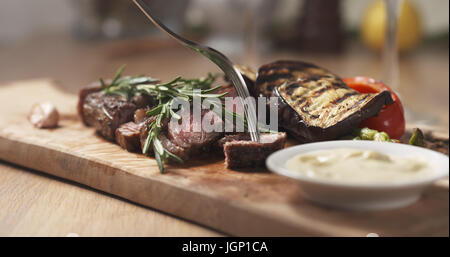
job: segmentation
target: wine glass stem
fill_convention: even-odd
[[[383,52],[383,79],[400,97],[402,93],[400,85],[400,80],[398,44],[398,21],[403,1],[404,0],[385,0],[387,18],[386,31],[385,44]],[[422,123],[430,125],[437,123],[437,117],[432,115],[413,111],[406,106],[404,106],[405,110],[405,114],[408,121],[414,123]]]
[[[402,4],[402,0],[385,0],[387,19],[385,40],[385,44],[383,54],[383,80],[392,87],[392,89],[398,92],[399,90],[399,63],[397,42],[398,20]]]

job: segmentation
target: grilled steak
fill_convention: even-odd
[[[184,126],[178,125],[174,122],[168,124],[168,135],[170,140],[177,145],[183,148],[191,155],[195,155],[207,152],[213,147],[213,144],[224,134],[221,132],[206,132],[202,124],[198,124],[199,121],[194,120],[192,113],[186,115],[181,114],[182,117],[190,117],[190,126]],[[203,110],[201,115],[204,125],[207,121],[211,124],[216,124],[220,127],[220,131],[222,131],[223,125],[222,119],[218,115],[211,111],[207,110]],[[195,128],[200,129],[200,131],[196,131]]]
[[[168,121],[164,121],[163,124],[160,134],[158,138],[165,149],[171,153],[176,155],[180,158],[184,160],[188,159],[187,153],[186,155],[185,151],[186,150],[170,141],[168,137],[167,131],[168,125]],[[155,117],[150,117],[144,122],[142,124],[140,131],[140,141],[141,149],[144,149],[145,144],[148,136],[149,130],[149,126],[155,119]],[[148,153],[148,155],[153,155],[154,153],[152,147],[150,147]]]
[[[77,108],[78,113],[81,118],[83,123],[87,126],[89,126],[84,114],[83,115],[83,110],[86,98],[88,95],[93,93],[98,92],[102,90],[101,84],[98,82],[94,83],[92,83],[92,84],[84,88],[79,91],[79,99],[78,103]]]
[[[78,105],[79,113],[84,123],[88,126],[93,126],[99,134],[109,140],[114,140],[116,129],[122,124],[132,121],[134,112],[139,108],[143,108],[148,106],[152,106],[154,100],[149,97],[143,96],[136,96],[131,99],[130,100],[122,96],[105,94],[104,92],[95,87],[93,88],[80,91],[80,97]]]
[[[225,143],[229,142],[240,141],[251,141],[251,139],[250,134],[246,133],[237,133],[235,134],[229,134],[217,141],[216,146],[217,149],[223,152],[223,148],[225,144]]]
[[[261,134],[261,142],[259,143],[247,140],[242,140],[242,137],[246,138],[246,136],[238,134],[234,139],[239,139],[236,141],[232,139],[234,138],[229,136],[222,139],[223,145],[223,151],[225,155],[225,163],[227,168],[231,169],[262,166],[265,166],[265,161],[269,155],[278,150],[283,149],[287,138],[286,133],[280,133],[276,134]]]
[[[140,146],[140,130],[142,126],[141,124],[137,124],[133,122],[129,122],[118,126],[120,127],[115,130],[116,141],[120,146],[128,151],[133,152],[139,151],[141,149]]]
[[[194,118],[192,113],[183,114],[182,112],[181,117],[189,117],[191,121],[188,126],[177,125],[171,122],[165,121],[159,138],[165,148],[170,152],[176,155],[184,160],[188,160],[192,156],[208,153],[213,148],[214,144],[223,134],[222,132],[206,132],[202,125],[203,124],[196,124]],[[212,122],[214,121],[222,127],[222,120],[213,111],[203,110],[201,116],[204,123],[207,121]],[[145,144],[145,141],[148,135],[148,126],[154,121],[154,116],[146,120],[143,124],[140,133],[140,137],[141,147],[143,148]],[[199,131],[195,131],[195,126],[197,125],[201,130]]]
[[[391,94],[387,91],[376,94],[362,94],[350,88],[337,76],[326,70],[312,64],[290,61],[281,61],[263,66],[259,72],[257,87],[261,95],[267,95],[271,93],[279,98],[279,125],[287,130],[302,143],[330,140],[349,133],[365,119],[377,115],[385,104],[389,104],[393,102]]]

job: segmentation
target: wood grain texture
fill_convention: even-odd
[[[209,158],[179,166],[169,166],[167,175],[160,175],[155,160],[136,154],[129,153],[97,136],[91,128],[84,127],[79,121],[75,113],[76,96],[63,93],[49,80],[37,80],[11,84],[0,89],[0,159],[77,182],[186,219],[191,220],[233,235],[244,236],[285,236],[290,235],[307,236],[364,236],[370,233],[377,233],[382,236],[449,235],[448,181],[443,181],[428,190],[420,201],[409,207],[396,210],[376,212],[346,212],[316,206],[304,200],[300,195],[297,184],[290,180],[261,170],[232,171],[225,169],[222,158]],[[60,111],[62,118],[59,128],[52,130],[37,130],[25,118],[33,102],[51,100]]]
[[[64,237],[70,234],[84,237],[97,236],[179,236],[186,237],[221,236],[222,234],[192,223],[133,203],[92,189],[35,171],[8,164],[0,160],[0,236],[45,236]]]

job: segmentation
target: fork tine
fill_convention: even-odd
[[[163,24],[157,17],[153,16],[149,8],[143,0],[133,0],[134,2],[141,10],[158,28],[183,45],[201,54],[210,60],[218,66],[232,82],[240,98],[241,103],[244,109],[244,114],[247,120],[248,128],[252,141],[259,142],[260,140],[260,135],[257,123],[256,109],[252,102],[245,104],[244,100],[250,97],[249,91],[241,74],[233,63],[224,55],[215,49],[201,45],[197,43],[184,38],[175,33]]]

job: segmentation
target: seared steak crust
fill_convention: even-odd
[[[252,167],[264,166],[266,160],[269,155],[278,150],[284,148],[287,139],[286,133],[281,132],[277,134],[262,134],[260,143],[255,142],[246,140],[234,141],[229,141],[225,142],[223,146],[223,150],[225,155],[225,163],[227,168],[232,169]],[[228,137],[227,140],[231,140],[231,137]]]
[[[227,135],[216,142],[216,148],[220,150],[221,151],[223,151],[223,146],[224,148],[225,143],[229,142],[238,141],[251,141],[251,138],[249,134],[247,133],[239,133],[235,134]]]
[[[97,83],[92,83],[92,84],[84,88],[79,91],[79,100],[77,105],[77,109],[78,113],[81,118],[82,122],[87,126],[89,126],[84,114],[84,106],[86,98],[88,95],[93,93],[98,92],[102,90],[102,88],[99,82],[95,82]]]
[[[128,151],[132,152],[136,152],[140,150],[141,149],[140,144],[140,130],[142,125],[134,123],[135,122],[129,122],[119,126],[115,133],[116,139],[116,141],[120,146]]]
[[[124,97],[116,95],[106,95],[102,91],[90,94],[86,98],[83,105],[83,116],[87,125],[95,127],[95,128],[99,134],[109,140],[114,140],[115,136],[115,130],[122,124],[131,121],[134,113],[137,108],[136,105],[129,101]]]
[[[132,121],[134,112],[139,108],[143,108],[148,106],[152,106],[154,101],[151,97],[138,95],[130,99],[117,95],[105,94],[101,89],[100,85],[97,83],[85,89],[82,89],[79,94],[78,111],[85,125],[95,127],[95,128],[99,134],[109,140],[114,141],[116,129],[122,124]]]

